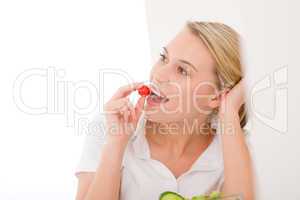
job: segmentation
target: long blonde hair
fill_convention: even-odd
[[[240,43],[240,39],[239,35],[235,30],[228,26],[222,23],[214,22],[187,21],[186,25],[189,29],[203,41],[214,58],[216,62],[216,73],[219,80],[217,83],[217,87],[222,90],[224,86],[225,87],[232,88],[240,81],[243,76],[241,57]],[[247,117],[246,106],[244,103],[239,110],[240,124],[242,128],[247,124]]]

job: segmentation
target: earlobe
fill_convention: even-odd
[[[214,108],[212,109],[219,107],[220,100],[219,96],[215,95],[210,98],[209,107]]]

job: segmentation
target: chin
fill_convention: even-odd
[[[178,102],[170,101],[161,105],[156,105],[146,104],[144,108],[145,118],[150,121],[155,122],[163,123],[164,122],[175,122],[183,120],[183,116],[185,116],[185,113],[181,110],[179,106],[180,106]]]
[[[146,120],[153,122],[160,122],[160,123],[164,122],[169,121],[168,117],[167,116],[163,114],[157,113],[154,114],[154,113],[145,112],[145,116],[144,114]]]
[[[145,115],[144,115],[146,120],[148,120],[152,122],[165,123],[170,122],[174,122],[182,120],[181,117],[182,119],[181,115],[175,114],[167,114],[160,111],[155,112],[151,111],[145,111]]]

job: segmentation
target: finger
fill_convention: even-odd
[[[125,130],[124,134],[125,133],[131,133],[134,129],[133,124],[129,122],[130,114],[130,108],[128,107],[126,111],[124,113],[124,122],[123,126]]]
[[[124,115],[120,116],[119,124],[118,128],[119,126],[119,133],[121,133],[121,134],[125,132],[124,123],[125,119],[124,121],[124,116],[122,116]]]
[[[225,88],[222,94],[227,94],[230,90],[230,88]]]
[[[133,103],[129,103],[128,105],[130,114],[129,118],[129,122],[135,122],[136,121],[136,117],[135,110],[132,104]]]
[[[135,108],[135,112],[137,120],[139,119],[141,114],[144,107],[145,100],[146,98],[145,96],[141,96],[138,101]]]
[[[130,114],[128,109],[127,107],[125,111],[124,112],[124,116],[123,114],[124,118],[124,122],[127,124],[129,121],[129,114]]]
[[[124,117],[125,112],[128,110],[128,104],[124,105],[121,109],[118,110],[119,114],[120,115]]]
[[[222,93],[221,95],[221,99],[220,104],[221,102],[221,106],[220,109],[221,107],[220,111],[222,115],[223,114],[226,112],[226,102],[225,93]]]
[[[128,96],[129,94],[140,87],[143,83],[144,82],[134,82],[136,83],[129,84],[119,88],[115,94],[111,97],[111,100],[113,100]]]
[[[221,98],[223,94],[227,94],[230,90],[230,88],[226,87],[224,88],[219,91],[218,92],[216,97]]]
[[[131,114],[132,118],[131,118],[133,123],[134,123],[135,126],[136,124],[138,119],[136,115],[135,109],[133,107],[131,110]]]
[[[105,111],[108,112],[118,112],[124,108],[129,103],[129,99],[128,97],[124,97],[124,98],[111,101],[108,102],[105,106]]]

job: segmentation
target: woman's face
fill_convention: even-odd
[[[157,101],[150,96],[147,99],[145,107],[145,116],[148,120],[156,122],[172,122],[181,121],[185,119],[189,119],[198,118],[200,114],[207,115],[212,109],[218,105],[218,100],[211,100],[211,96],[216,94],[216,86],[217,76],[215,72],[215,62],[212,56],[200,38],[195,35],[186,27],[176,35],[174,39],[169,42],[161,51],[159,60],[154,65],[150,74],[150,79],[155,85],[156,90],[159,90],[166,98]]]

